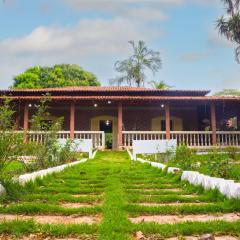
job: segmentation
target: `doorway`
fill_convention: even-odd
[[[98,116],[91,118],[91,131],[104,131],[106,135],[105,136],[105,143],[107,139],[107,132],[109,132],[112,138],[112,149],[117,149],[118,143],[118,137],[117,121],[117,117],[106,115],[100,115],[102,116]],[[110,121],[108,123],[108,125],[106,125],[106,121]]]
[[[104,131],[105,133],[105,144],[107,149],[112,149],[113,145],[113,122],[110,120],[100,120],[99,123],[100,126],[99,127],[100,131]]]

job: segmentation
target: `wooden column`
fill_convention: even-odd
[[[170,130],[171,132],[170,125],[170,108],[169,103],[166,103],[165,106],[165,119],[166,127],[165,125],[166,129],[166,139],[170,139]]]
[[[217,144],[216,126],[216,109],[215,104],[213,101],[210,106],[211,118],[211,122],[212,138],[212,144],[215,145]]]
[[[122,103],[119,103],[118,106],[118,148],[121,149],[122,147],[122,124],[123,126],[122,121]]]
[[[29,129],[29,107],[28,103],[25,103],[24,108],[24,117],[23,121],[24,137],[24,143],[27,143],[28,141],[28,133],[27,133]]]
[[[75,125],[75,104],[73,101],[70,106],[70,138],[73,139],[74,139]]]

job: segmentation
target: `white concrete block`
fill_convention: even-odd
[[[180,170],[180,168],[173,167],[169,167],[167,171],[169,173],[173,173],[174,174],[179,172]]]
[[[0,186],[0,195],[4,195],[6,192],[6,191],[3,185],[1,183]]]
[[[18,181],[20,185],[24,186],[27,182],[31,181],[35,181],[37,177],[38,178],[43,178],[43,177],[53,173],[56,172],[60,172],[64,170],[65,168],[76,165],[76,164],[83,163],[87,161],[87,159],[82,159],[82,160],[67,164],[62,165],[47,169],[37,171],[32,173],[21,175],[18,177]]]

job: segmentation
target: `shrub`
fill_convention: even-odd
[[[106,133],[105,136],[106,145],[107,149],[111,149],[112,147],[112,133]]]
[[[3,101],[2,105],[0,105],[0,132],[1,130],[0,139],[0,179],[3,179],[4,175],[4,172],[6,168],[11,162],[15,160],[16,156],[18,155],[22,148],[23,142],[23,134],[15,132],[15,127],[13,121],[13,116],[14,112],[13,107],[10,103],[11,103],[10,99],[6,98]]]
[[[233,160],[237,160],[237,154],[239,150],[238,148],[234,147],[228,147],[225,149],[229,158]]]
[[[177,147],[175,157],[173,158],[173,162],[177,164],[180,167],[184,169],[192,169],[192,160],[195,153],[195,151],[191,149],[184,145]]]

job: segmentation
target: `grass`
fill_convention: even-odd
[[[216,214],[240,212],[240,200],[229,200],[216,191],[205,191],[200,187],[196,187],[181,181],[179,176],[168,175],[160,170],[134,161],[130,161],[126,152],[99,152],[94,160],[69,168],[62,172],[48,176],[41,180],[39,179],[34,183],[29,183],[15,198],[5,198],[1,199],[0,213],[5,214],[37,215],[84,216],[101,216],[102,221],[98,224],[89,225],[85,224],[39,224],[35,222],[22,220],[0,223],[0,234],[6,234],[19,236],[37,233],[46,236],[61,237],[65,238],[80,236],[84,239],[119,240],[132,240],[136,231],[142,231],[145,236],[153,235],[158,239],[165,239],[169,237],[195,235],[207,233],[228,234],[240,236],[240,221],[233,222],[217,221],[203,223],[195,222],[172,224],[145,223],[135,224],[130,222],[129,217],[145,215],[206,214]],[[64,202],[69,203],[88,203],[94,205],[89,207],[71,208],[65,208],[60,204]],[[187,203],[186,205],[162,206],[143,206],[138,203],[178,203],[181,202]],[[189,205],[195,202],[200,205]],[[176,188],[180,192],[173,192]],[[94,206],[95,202],[101,205]]]
[[[233,157],[230,153],[219,153],[214,149],[206,154],[199,155],[194,152],[189,150],[184,146],[181,151],[182,156],[179,157],[182,159],[176,159],[165,155],[167,154],[158,154],[150,155],[152,154],[144,155],[138,155],[142,158],[149,161],[165,163],[168,167],[178,167],[184,170],[189,170],[198,171],[204,174],[209,175],[216,177],[220,177],[234,180],[240,182],[240,153],[235,153]],[[181,150],[181,147],[177,148]],[[183,148],[186,148],[184,151]],[[230,158],[234,157],[234,159]]]

